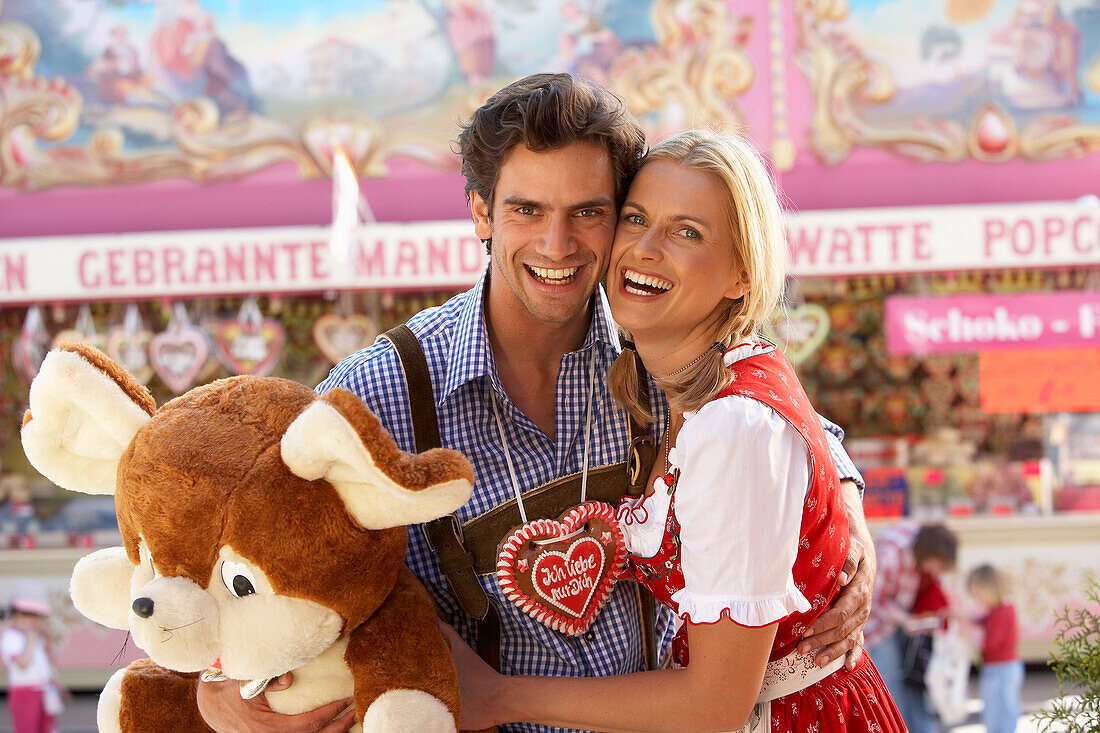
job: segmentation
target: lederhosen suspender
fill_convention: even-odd
[[[496,669],[500,667],[499,645],[500,619],[479,581],[478,575],[495,574],[498,543],[508,531],[522,522],[516,502],[514,498],[463,524],[452,514],[423,524],[421,528],[428,546],[436,555],[439,567],[463,610],[478,621],[478,652],[482,658]],[[421,346],[410,329],[402,323],[381,335],[395,347],[404,372],[414,435],[415,451],[420,452],[442,446],[429,370]],[[653,441],[648,430],[631,419],[629,423],[630,442],[626,461],[589,469],[587,492],[589,498],[616,506],[623,495],[641,496],[656,457]],[[555,518],[578,500],[580,476],[578,472],[523,493],[523,501],[529,519]],[[651,595],[635,583],[634,590],[639,603],[640,621],[647,666],[651,670],[658,667],[654,601]],[[644,391],[644,401],[648,403],[647,378],[638,359],[639,381]]]

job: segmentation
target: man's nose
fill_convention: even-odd
[[[561,260],[577,251],[577,245],[571,223],[567,217],[551,217],[546,233],[539,241],[537,251],[548,258],[555,260]]]

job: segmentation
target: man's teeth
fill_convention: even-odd
[[[651,275],[646,275],[635,271],[627,270],[624,274],[624,290],[628,293],[638,295],[654,295],[662,291],[666,291],[672,289],[673,283]]]
[[[559,284],[571,281],[575,276],[580,267],[553,269],[527,266],[531,273],[541,282]]]

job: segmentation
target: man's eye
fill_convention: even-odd
[[[600,212],[595,209],[583,209],[577,212],[577,216],[586,218],[591,217],[597,216]]]
[[[534,208],[529,206],[518,207],[517,212],[526,216],[534,215],[536,213]]]

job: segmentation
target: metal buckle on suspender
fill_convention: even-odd
[[[430,525],[443,520],[449,520],[452,534],[456,538],[460,545],[464,545],[464,537],[462,527],[456,515],[452,513],[446,516],[421,525],[422,534],[430,550],[438,555],[438,550],[434,545],[429,528]]]

